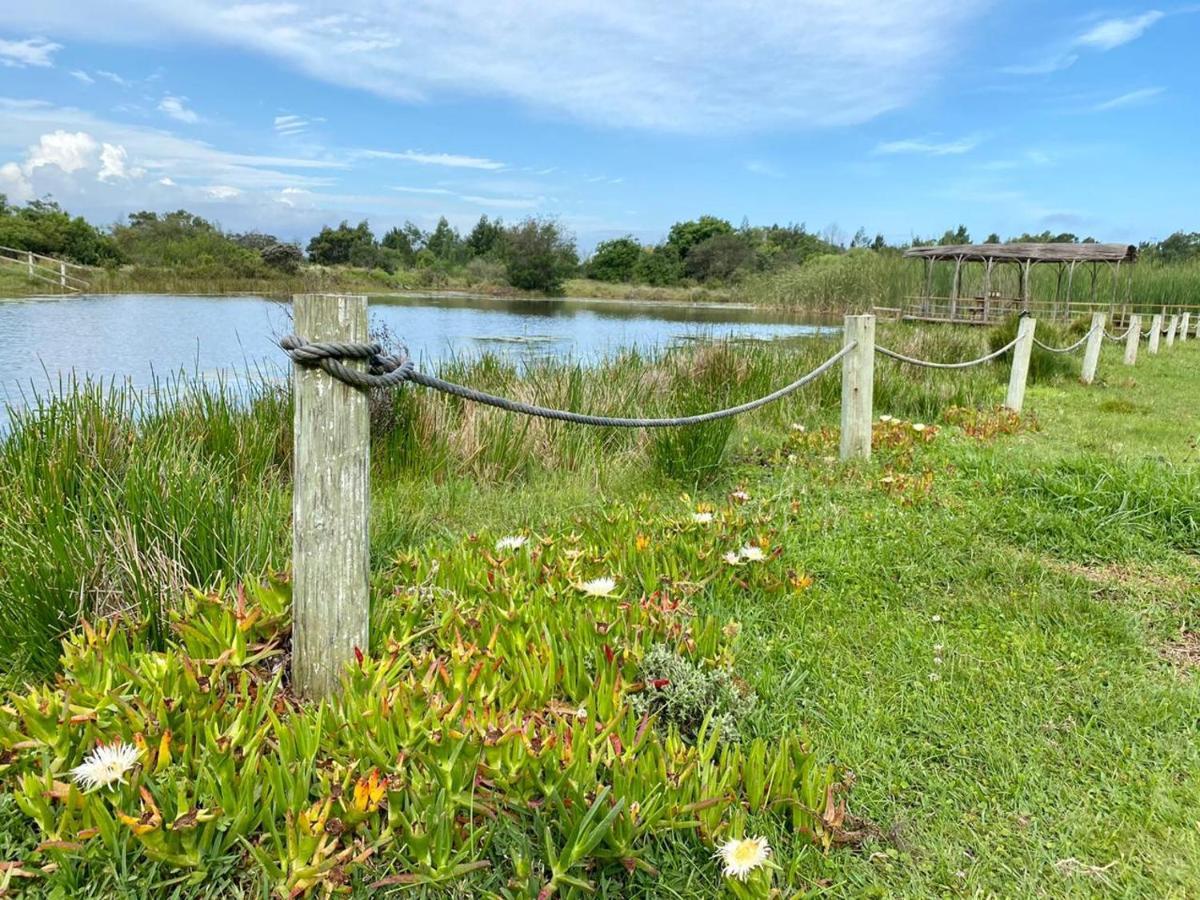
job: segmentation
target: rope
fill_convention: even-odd
[[[907,356],[881,346],[876,346],[875,351],[884,356],[920,367],[942,369],[960,369],[967,368],[985,363],[995,359],[1013,348],[1018,342],[1019,338],[1015,338],[1010,343],[989,354],[977,359],[961,362],[945,363],[923,360]]]
[[[1052,347],[1042,342],[1035,337],[1033,342],[1044,350],[1054,353],[1068,353],[1077,349],[1088,341],[1095,329],[1094,329],[1083,336],[1080,340],[1073,344],[1065,347],[1059,348]]]
[[[1133,330],[1133,326],[1131,323],[1122,335],[1113,335],[1106,330],[1105,331],[1105,338],[1113,342],[1121,342],[1128,338]]]
[[[820,377],[858,345],[852,341],[807,374],[770,394],[737,406],[696,415],[670,418],[627,418],[590,415],[524,403],[462,386],[416,370],[410,358],[383,354],[379,344],[328,342],[308,342],[292,334],[280,340],[280,345],[297,364],[308,367],[319,367],[332,376],[352,386],[366,389],[390,387],[409,381],[444,393],[504,410],[547,419],[603,427],[656,428],[699,424],[729,417],[751,411],[783,398]],[[349,368],[341,361],[346,359],[367,361],[368,371]]]

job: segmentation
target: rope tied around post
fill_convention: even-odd
[[[295,335],[288,335],[281,339],[280,346],[300,366],[319,367],[333,377],[351,386],[362,389],[394,387],[408,381],[460,398],[524,415],[572,423],[602,427],[653,428],[695,425],[746,413],[781,399],[817,379],[855,349],[857,342],[850,342],[811,371],[772,393],[740,405],[691,416],[664,418],[637,418],[598,416],[524,403],[453,383],[418,371],[412,360],[406,357],[383,354],[381,346],[373,343],[329,342],[309,342]],[[365,372],[348,367],[344,360],[363,360],[369,364]]]

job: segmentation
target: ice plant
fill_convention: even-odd
[[[588,595],[601,597],[610,595],[615,590],[616,584],[615,580],[610,577],[601,577],[578,584],[578,589]]]
[[[713,513],[708,511],[701,511],[693,514],[693,521],[699,524],[709,524],[713,521],[714,517]]]
[[[500,538],[495,544],[495,548],[497,552],[511,551],[520,549],[528,542],[528,537],[521,535],[514,535]]]
[[[119,742],[108,745],[100,745],[85,757],[84,762],[70,771],[75,781],[89,791],[119,783],[125,784],[125,776],[139,761],[139,752],[135,745]]]
[[[745,491],[740,489],[734,491],[730,494],[730,498],[738,502],[745,502],[749,500],[751,496]]]
[[[768,842],[764,837],[752,838],[732,839],[721,845],[715,855],[724,862],[723,875],[745,881],[750,873],[766,864],[771,852]]]
[[[723,557],[726,562],[731,565],[740,565],[742,560],[738,553],[734,551],[726,552]]]
[[[739,553],[741,559],[748,561],[762,561],[765,557],[765,551],[758,545],[749,544],[742,547]]]

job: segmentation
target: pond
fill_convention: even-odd
[[[0,300],[0,401],[19,408],[33,396],[55,391],[69,374],[122,381],[143,389],[162,377],[181,373],[203,379],[238,379],[250,373],[282,378],[287,362],[274,342],[291,331],[290,303],[251,296],[231,297],[146,295],[86,296]],[[382,328],[406,345],[420,366],[433,370],[441,360],[487,352],[520,361],[558,355],[590,363],[626,348],[664,348],[688,341],[718,339],[771,339],[817,334],[830,328],[801,322],[785,313],[735,305],[691,305],[578,299],[522,300],[445,295],[371,297],[372,328]]]

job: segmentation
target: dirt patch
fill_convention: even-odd
[[[1183,576],[1164,574],[1143,566],[1133,566],[1117,563],[1090,565],[1074,562],[1051,559],[1046,559],[1048,567],[1078,576],[1102,587],[1111,588],[1115,584],[1135,590],[1184,591],[1195,587],[1194,580]]]
[[[1170,641],[1163,646],[1160,651],[1163,657],[1169,661],[1181,672],[1188,672],[1200,669],[1200,633],[1189,630],[1183,628],[1174,640]]]

